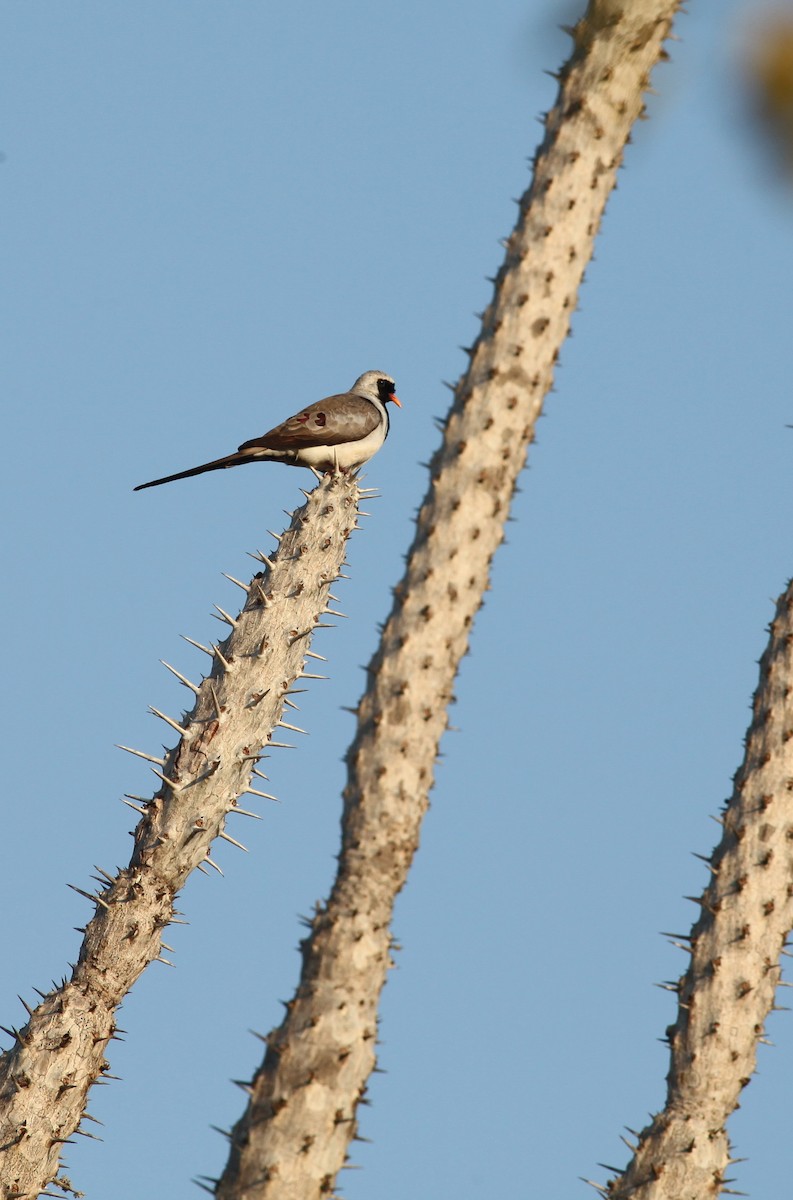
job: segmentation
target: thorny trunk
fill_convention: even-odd
[[[377,1006],[389,963],[390,921],[394,899],[404,883],[417,844],[456,672],[468,644],[472,623],[488,584],[490,560],[502,539],[511,499],[576,301],[577,293],[632,125],[642,112],[642,98],[677,7],[677,0],[635,0],[626,6],[595,0],[575,30],[573,55],[562,71],[558,100],[549,114],[531,188],[520,203],[520,214],[466,373],[457,386],[442,443],[431,464],[429,490],[420,511],[416,535],[360,706],[357,732],[349,754],[341,860],[330,900],[314,919],[311,935],[304,943],[301,981],[282,1025],[270,1035],[265,1059],[252,1081],[250,1104],[231,1134],[230,1160],[214,1191],[225,1200],[316,1200],[330,1194],[356,1128],[356,1110],[375,1062]]]
[[[699,902],[702,911],[690,934],[680,939],[691,958],[686,974],[670,987],[680,995],[677,1019],[667,1032],[671,1053],[666,1106],[638,1136],[634,1157],[622,1174],[600,1189],[603,1195],[620,1200],[696,1200],[718,1195],[730,1180],[725,1177],[731,1160],[725,1124],[755,1069],[757,1047],[780,980],[780,959],[793,916],[793,583],[778,600],[768,645],[763,655],[743,762],[735,777],[733,794],[723,813],[723,837],[709,860],[711,878]]]
[[[192,712],[178,722],[152,709],[180,734],[179,742],[162,760],[145,754],[162,784],[153,800],[128,799],[141,815],[130,865],[114,876],[100,870],[98,894],[82,893],[96,905],[96,913],[87,926],[79,959],[71,978],[46,996],[22,1029],[10,1031],[16,1044],[0,1058],[0,1198],[36,1196],[57,1175],[62,1145],[75,1131],[84,1117],[88,1088],[109,1068],[104,1052],[115,1031],[114,1011],[147,964],[162,957],[162,933],[174,916],[174,898],[193,869],[215,866],[208,852],[216,836],[241,846],[225,829],[227,816],[257,816],[237,804],[243,795],[268,797],[251,783],[260,753],[277,726],[294,729],[281,715],[296,679],[310,676],[304,667],[313,630],[320,625],[330,599],[329,588],[340,573],[348,535],[356,523],[359,490],[353,478],[326,477],[294,516],[272,560],[262,559],[263,570],[244,588],[248,598],[236,619],[218,609],[232,630],[218,646],[204,647],[214,666],[200,687],[179,676],[196,697]]]

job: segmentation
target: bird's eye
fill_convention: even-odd
[[[395,385],[392,381],[382,378],[378,380],[378,392],[382,398],[392,395],[395,391]]]

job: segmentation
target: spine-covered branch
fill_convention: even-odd
[[[733,794],[723,814],[723,837],[709,860],[710,881],[699,901],[700,915],[689,936],[680,939],[691,956],[688,971],[673,988],[680,994],[676,1023],[669,1028],[670,1065],[666,1106],[639,1135],[635,1155],[623,1174],[602,1187],[602,1195],[621,1200],[673,1200],[717,1196],[726,1183],[731,1157],[725,1124],[755,1069],[757,1042],[764,1040],[764,1024],[781,977],[780,956],[793,921],[793,585],[779,598],[767,648],[763,655],[743,763],[735,777]]]
[[[249,1107],[232,1132],[230,1161],[214,1191],[225,1200],[313,1200],[330,1194],[356,1128],[356,1110],[374,1065],[377,1005],[388,967],[391,912],[416,848],[455,676],[488,581],[490,560],[501,541],[510,502],[576,301],[578,290],[632,125],[642,112],[642,97],[677,6],[677,0],[634,0],[624,6],[595,0],[575,30],[573,55],[563,70],[557,102],[548,117],[531,187],[524,199],[467,372],[457,386],[441,445],[430,466],[431,478],[405,572],[373,662],[348,763],[342,853],[333,892],[304,945],[301,982],[281,1027],[271,1034],[265,1059],[252,1081]]]
[[[174,919],[174,898],[193,869],[214,866],[209,850],[217,836],[241,846],[225,829],[227,817],[236,814],[255,816],[246,806],[262,795],[256,765],[278,728],[294,729],[281,715],[296,679],[313,676],[304,669],[313,630],[321,626],[331,598],[329,588],[340,573],[348,535],[356,523],[359,490],[353,479],[327,476],[295,513],[271,560],[261,554],[262,570],[244,588],[246,604],[236,618],[218,610],[231,631],[223,642],[204,648],[213,660],[210,674],[198,685],[178,676],[196,696],[192,712],[177,722],[152,709],[179,734],[178,744],[160,759],[146,754],[161,785],[152,800],[129,799],[141,815],[130,865],[115,876],[102,872],[97,893],[85,893],[97,909],[86,928],[79,959],[70,980],[44,997],[22,1029],[10,1030],[15,1044],[0,1060],[0,1198],[35,1196],[57,1175],[61,1146],[81,1124],[89,1086],[109,1068],[104,1052],[115,1030],[114,1011],[148,963],[163,956],[162,930]]]

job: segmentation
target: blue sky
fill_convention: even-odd
[[[512,0],[444,5],[307,4],[276,11],[258,1],[6,5],[2,62],[6,439],[3,620],[6,807],[0,878],[3,1025],[22,1021],[17,992],[29,999],[74,960],[88,905],[65,887],[128,860],[130,816],[117,797],[151,788],[146,768],[113,748],[118,741],[155,752],[164,734],[146,706],[179,713],[186,695],[156,660],[198,673],[201,659],[178,636],[212,637],[211,605],[237,602],[221,571],[240,577],[307,481],[277,465],[212,475],[133,496],[133,484],[219,455],[372,367],[393,373],[404,405],[366,480],[382,490],[352,548],[342,607],[351,617],[318,641],[332,677],[305,695],[303,744],[271,761],[277,804],[243,837],[252,853],[218,851],[226,876],[189,882],[173,971],[155,963],[123,1006],[111,1068],[125,1080],[94,1092],[90,1109],[105,1122],[104,1141],[68,1147],[69,1175],[89,1197],[196,1196],[191,1175],[220,1173],[226,1144],[208,1128],[233,1124],[245,1098],[228,1080],[250,1076],[261,1048],[247,1031],[275,1025],[297,979],[298,916],[327,892],[337,846],[342,764],[367,661],[400,571],[448,392],[487,300],[533,153],[568,41],[555,27],[578,10]],[[705,871],[690,852],[709,852],[719,833],[712,821],[738,764],[771,603],[791,574],[791,303],[793,199],[774,176],[747,116],[737,60],[753,6],[692,4],[625,160],[509,528],[457,687],[458,700],[412,877],[398,905],[394,931],[403,948],[384,995],[380,1063],[353,1158],[364,1167],[340,1179],[349,1200],[587,1194],[578,1177],[606,1178],[596,1163],[626,1161],[619,1134],[662,1104],[672,997],[652,986],[685,966],[657,931],[688,929]],[[793,1058],[791,1017],[778,1012],[734,1124],[738,1186],[755,1195],[779,1195],[793,1168],[787,1125]]]

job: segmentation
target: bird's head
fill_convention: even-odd
[[[390,376],[380,371],[367,371],[356,380],[351,389],[352,392],[370,399],[377,399],[383,403],[393,402],[400,408],[401,403],[395,393],[395,382]]]

